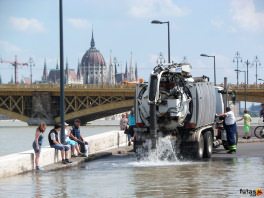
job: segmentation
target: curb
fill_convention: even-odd
[[[250,139],[246,139],[238,138],[238,143],[255,143],[264,142],[264,138],[262,139],[254,138],[254,137]]]
[[[87,157],[81,157],[71,158],[72,163],[68,164],[62,164],[61,162],[57,162],[57,163],[46,166],[43,167],[44,170],[40,172],[54,171],[68,168],[73,167],[81,163],[86,162],[92,161],[98,159],[109,156],[113,155],[112,154],[112,152],[98,152],[100,153],[92,154],[91,154]],[[33,172],[37,172],[39,171],[33,170]]]

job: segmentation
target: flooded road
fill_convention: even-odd
[[[213,157],[210,161],[194,162],[189,161],[183,162],[168,162],[160,161],[150,162],[152,161],[137,162],[133,154],[113,156],[82,164],[76,167],[72,167],[68,169],[48,172],[32,173],[16,176],[8,178],[0,179],[0,197],[48,197],[46,198],[55,197],[101,197],[105,198],[128,197],[227,197],[250,197],[250,194],[240,194],[240,189],[245,190],[254,190],[258,188],[264,189],[264,158],[260,156],[257,157],[231,156],[224,158]]]

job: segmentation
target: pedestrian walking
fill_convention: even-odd
[[[243,139],[250,139],[250,131],[252,119],[250,115],[247,110],[244,110],[244,114],[242,118],[236,121],[239,121],[244,120],[243,130],[244,134]]]
[[[122,114],[122,118],[120,120],[120,130],[121,130],[123,131],[127,129],[128,121],[128,117],[127,119],[126,114]]]
[[[43,141],[44,135],[43,135],[46,129],[46,124],[45,122],[41,122],[37,128],[35,134],[35,138],[33,142],[32,146],[34,150],[35,156],[35,168],[36,170],[40,170],[39,163],[40,154],[41,150],[41,145],[42,147]]]
[[[134,112],[134,109],[132,109],[128,117],[128,126],[129,124],[128,133],[128,146],[132,145],[131,144],[131,141],[134,136],[134,128],[136,124]]]

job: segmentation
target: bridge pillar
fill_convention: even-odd
[[[54,109],[53,104],[51,93],[47,92],[33,92],[32,97],[32,110],[30,118],[28,122],[29,125],[37,125],[42,121],[46,122],[46,124],[50,125],[54,124],[54,120],[53,109]]]

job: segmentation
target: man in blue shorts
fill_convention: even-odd
[[[72,163],[67,157],[68,156],[70,147],[67,145],[62,145],[58,137],[58,133],[59,133],[61,129],[61,125],[57,124],[56,124],[53,129],[49,132],[48,138],[50,146],[50,147],[61,151],[61,155],[62,161],[63,164]]]

